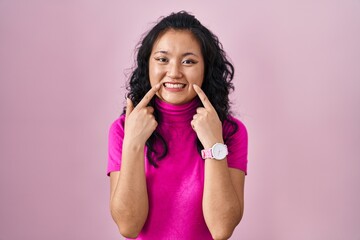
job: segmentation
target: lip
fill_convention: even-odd
[[[187,84],[186,83],[171,81],[167,81],[165,82],[166,81],[162,82],[162,84],[163,88],[167,91],[174,92],[178,92],[182,91],[186,88]],[[169,88],[164,85],[168,83],[171,84],[181,84],[185,86],[182,88]]]
[[[179,84],[188,85],[186,83],[175,81],[162,81],[162,84],[168,83],[173,84]]]

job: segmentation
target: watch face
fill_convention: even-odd
[[[227,146],[223,144],[217,143],[212,147],[212,154],[215,159],[220,160],[224,159],[227,155],[228,153]]]

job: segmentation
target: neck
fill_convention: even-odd
[[[200,106],[200,102],[198,98],[197,97],[192,100],[189,102],[179,105],[174,105],[163,101],[156,97],[155,100],[155,108],[158,112],[159,120],[162,123],[181,124],[189,124],[192,119],[194,114],[196,114],[196,109]]]

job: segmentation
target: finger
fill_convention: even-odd
[[[195,120],[192,120],[191,122],[191,126],[195,132]]]
[[[197,114],[200,114],[205,113],[208,111],[203,107],[198,107],[196,110]]]
[[[205,94],[200,87],[195,84],[193,84],[193,87],[195,91],[199,97],[205,108],[205,109],[209,110],[213,110],[214,109],[212,105]]]
[[[150,106],[146,107],[148,112],[152,114],[153,112],[154,114],[154,108]]]
[[[132,111],[133,111],[134,107],[132,102],[130,98],[127,98],[127,102],[126,113],[126,117],[129,116]]]
[[[154,86],[147,92],[143,98],[138,104],[135,108],[142,108],[147,106],[150,101],[157,92],[159,89],[161,84],[159,82],[158,84]]]

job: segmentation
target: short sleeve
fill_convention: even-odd
[[[109,176],[111,172],[116,171],[120,171],[121,165],[122,147],[124,135],[124,123],[125,117],[126,116],[122,115],[112,123],[109,130],[108,143],[108,158],[107,175]]]
[[[223,127],[224,141],[228,148],[228,153],[229,151],[227,158],[229,168],[235,168],[244,171],[247,176],[248,150],[248,137],[247,130],[244,124],[239,120],[229,115],[229,118],[224,121]]]

